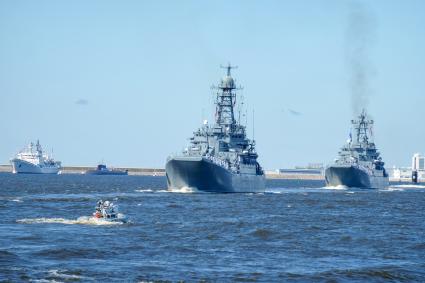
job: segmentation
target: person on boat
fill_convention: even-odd
[[[101,200],[100,199],[97,203],[96,208],[95,206],[95,211],[94,216],[97,218],[102,218],[103,216],[103,210],[104,202]]]

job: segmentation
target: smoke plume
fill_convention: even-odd
[[[358,2],[353,2],[350,6],[347,30],[346,31],[346,59],[349,72],[349,78],[351,97],[351,102],[353,115],[357,116],[363,109],[367,110],[370,96],[372,91],[370,82],[375,73],[374,67],[370,59],[371,49],[375,41],[376,37],[375,31],[376,27],[376,22],[375,17],[371,11],[363,4]]]

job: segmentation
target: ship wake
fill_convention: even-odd
[[[125,223],[120,221],[114,221],[114,222],[98,218],[87,216],[82,216],[74,220],[73,219],[57,218],[30,218],[20,219],[15,222],[25,224],[55,224],[76,225],[74,224],[81,225],[104,226],[113,225],[119,225]],[[126,217],[122,214],[118,214],[118,219],[123,219]]]
[[[382,190],[385,191],[402,191],[412,189],[416,189],[423,190],[425,189],[425,185],[417,185],[409,184],[406,184],[402,185],[394,185],[389,187],[385,189]]]

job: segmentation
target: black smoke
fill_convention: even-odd
[[[372,89],[371,82],[376,73],[371,57],[372,48],[376,40],[376,17],[366,5],[359,2],[352,2],[349,7],[349,12],[348,23],[346,33],[346,58],[349,74],[351,98],[351,103],[353,115],[357,116],[363,109],[367,110],[369,105],[369,100],[373,90]]]

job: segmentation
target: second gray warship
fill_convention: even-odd
[[[343,146],[335,163],[327,167],[325,171],[325,181],[328,186],[336,186],[340,185],[349,187],[366,188],[383,188],[388,186],[389,182],[389,177],[384,167],[384,163],[377,150],[375,144],[369,137],[372,129],[373,121],[368,119],[364,109],[357,120],[351,120],[355,132],[355,136],[353,141],[351,133],[346,145]]]
[[[265,192],[265,175],[257,160],[258,155],[255,150],[255,141],[249,140],[246,136],[246,128],[235,119],[235,113],[236,92],[237,88],[231,74],[232,65],[226,67],[227,74],[217,87],[215,124],[211,127],[205,120],[203,127],[199,128],[190,139],[191,145],[180,154],[170,156],[166,163],[166,176],[169,190],[179,190],[186,188],[203,191],[228,193],[241,192]]]

